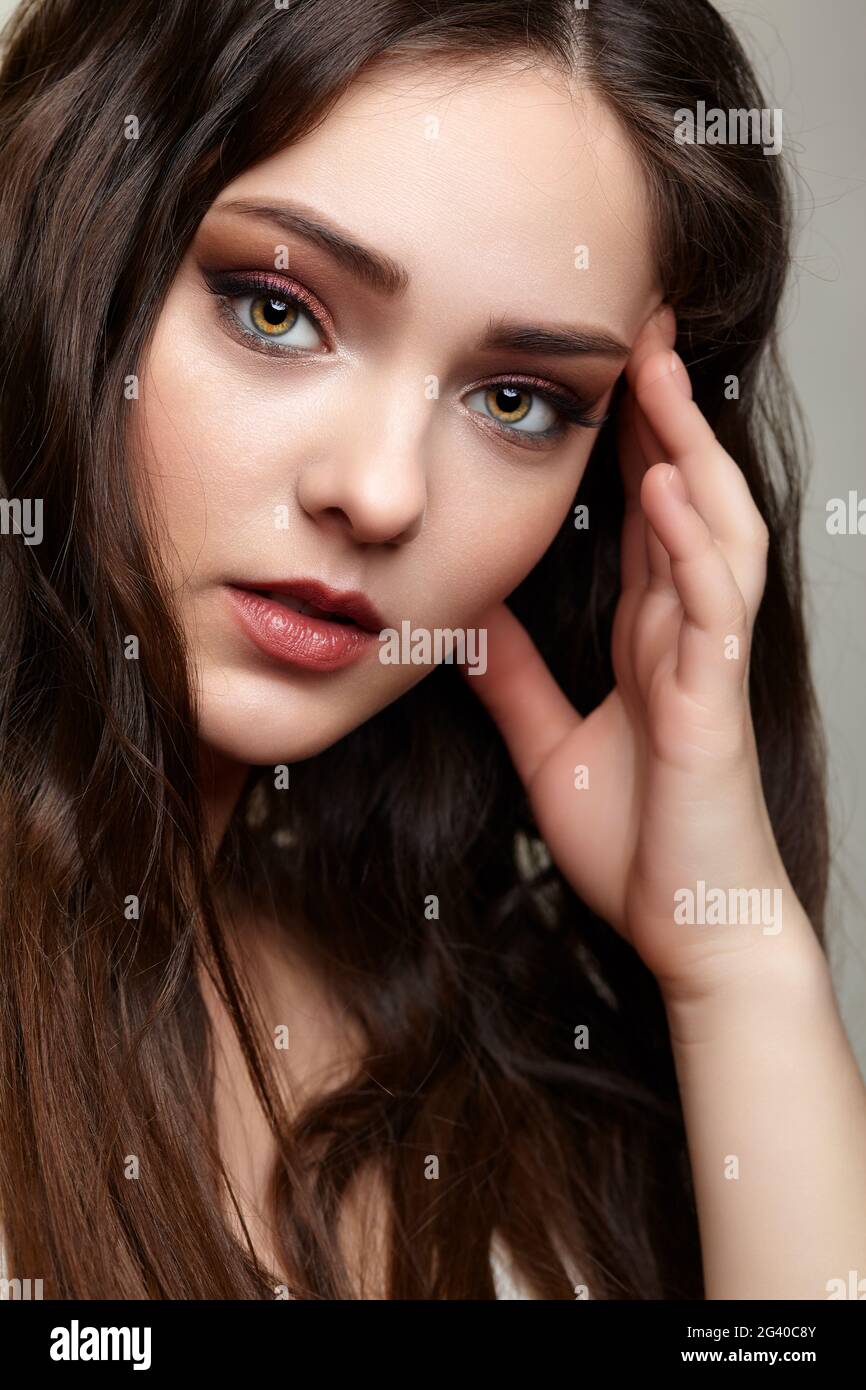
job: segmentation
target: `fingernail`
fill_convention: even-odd
[[[676,385],[681,394],[689,399],[693,397],[688,373],[682,360],[676,352],[672,350],[670,360],[670,370]]]
[[[668,465],[665,477],[665,482],[673,495],[682,502],[688,502],[688,493],[683,476],[679,468],[673,465]]]
[[[669,346],[672,347],[676,338],[676,320],[675,313],[671,305],[664,300],[653,313],[652,317],[663,336],[667,341]]]

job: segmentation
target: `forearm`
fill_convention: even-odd
[[[666,1001],[696,1194],[707,1299],[827,1299],[830,1279],[866,1278],[866,1091],[840,1017],[826,963],[806,921],[796,952],[776,941],[766,943],[764,962],[702,1001]]]

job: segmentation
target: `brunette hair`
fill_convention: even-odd
[[[799,429],[777,355],[775,325],[789,261],[789,202],[782,162],[749,145],[680,145],[672,134],[678,108],[764,106],[740,44],[707,0],[440,0],[286,0],[117,0],[83,7],[72,0],[25,0],[8,26],[0,81],[2,353],[0,485],[5,496],[43,499],[43,543],[0,545],[0,1213],[12,1272],[44,1278],[49,1297],[273,1298],[273,1278],[227,1219],[228,1194],[212,1124],[213,1038],[199,971],[207,970],[229,1010],[280,1155],[272,1182],[281,1257],[297,1298],[355,1297],[336,1231],[346,1191],[362,1171],[375,1171],[387,1192],[388,1297],[491,1299],[490,1238],[498,1230],[540,1297],[573,1298],[563,1253],[599,1299],[701,1298],[702,1282],[694,1200],[664,1009],[656,982],[630,947],[577,898],[544,854],[522,789],[494,726],[453,668],[443,666],[351,735],[293,770],[291,797],[274,791],[272,768],[254,768],[214,866],[206,846],[193,695],[179,623],[134,508],[128,472],[126,378],[136,373],[178,263],[210,202],[238,173],[314,128],[364,66],[383,59],[440,59],[463,75],[508,62],[550,65],[592,87],[614,110],[643,164],[656,225],[655,254],[700,408],[743,471],[771,534],[768,581],[754,636],[750,692],[769,813],[790,879],[819,934],[826,888],[827,842],[822,752],[801,613]],[[274,1053],[235,964],[216,890],[237,891],[281,914],[315,958],[367,1042],[356,1076],[287,1118]],[[623,501],[615,450],[615,413],[599,436],[580,490],[593,521],[577,545],[569,523],[511,600],[567,694],[585,712],[609,692]],[[141,660],[124,660],[126,633],[139,636]],[[575,1050],[576,1025],[588,1025],[592,1049]],[[424,917],[426,894],[439,895],[439,920]],[[427,1156],[440,1158],[439,1181],[424,1180]],[[140,1157],[139,1181],[125,1179],[125,1158]],[[138,139],[123,138],[130,113],[140,120]],[[128,921],[123,907],[134,893],[141,915]]]

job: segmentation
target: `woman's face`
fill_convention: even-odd
[[[202,739],[213,752],[240,762],[268,765],[310,756],[339,739],[425,676],[431,665],[379,657],[425,655],[417,641],[388,647],[375,636],[380,628],[418,635],[461,629],[480,664],[484,647],[472,634],[488,606],[508,595],[540,559],[568,514],[598,431],[567,420],[561,399],[581,418],[601,417],[640,327],[659,302],[644,179],[622,131],[604,106],[585,90],[572,97],[558,75],[499,66],[483,79],[421,65],[376,67],[350,89],[315,134],[248,170],[223,190],[205,216],[167,296],[142,373],[138,460],[196,669]],[[277,603],[248,591],[270,591],[288,586]]]

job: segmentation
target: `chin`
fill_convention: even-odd
[[[227,681],[224,673],[210,690],[206,682],[199,712],[198,736],[216,752],[233,761],[265,766],[296,762],[310,758],[330,747],[369,719],[402,693],[402,688],[376,692],[333,688],[329,696],[328,685],[319,681],[302,690],[285,685]]]
[[[321,710],[291,715],[285,710],[252,710],[245,714],[238,706],[231,709],[221,707],[204,711],[199,718],[199,736],[215,751],[236,762],[263,766],[293,763],[312,757],[330,747],[362,721],[332,721],[322,717]]]

